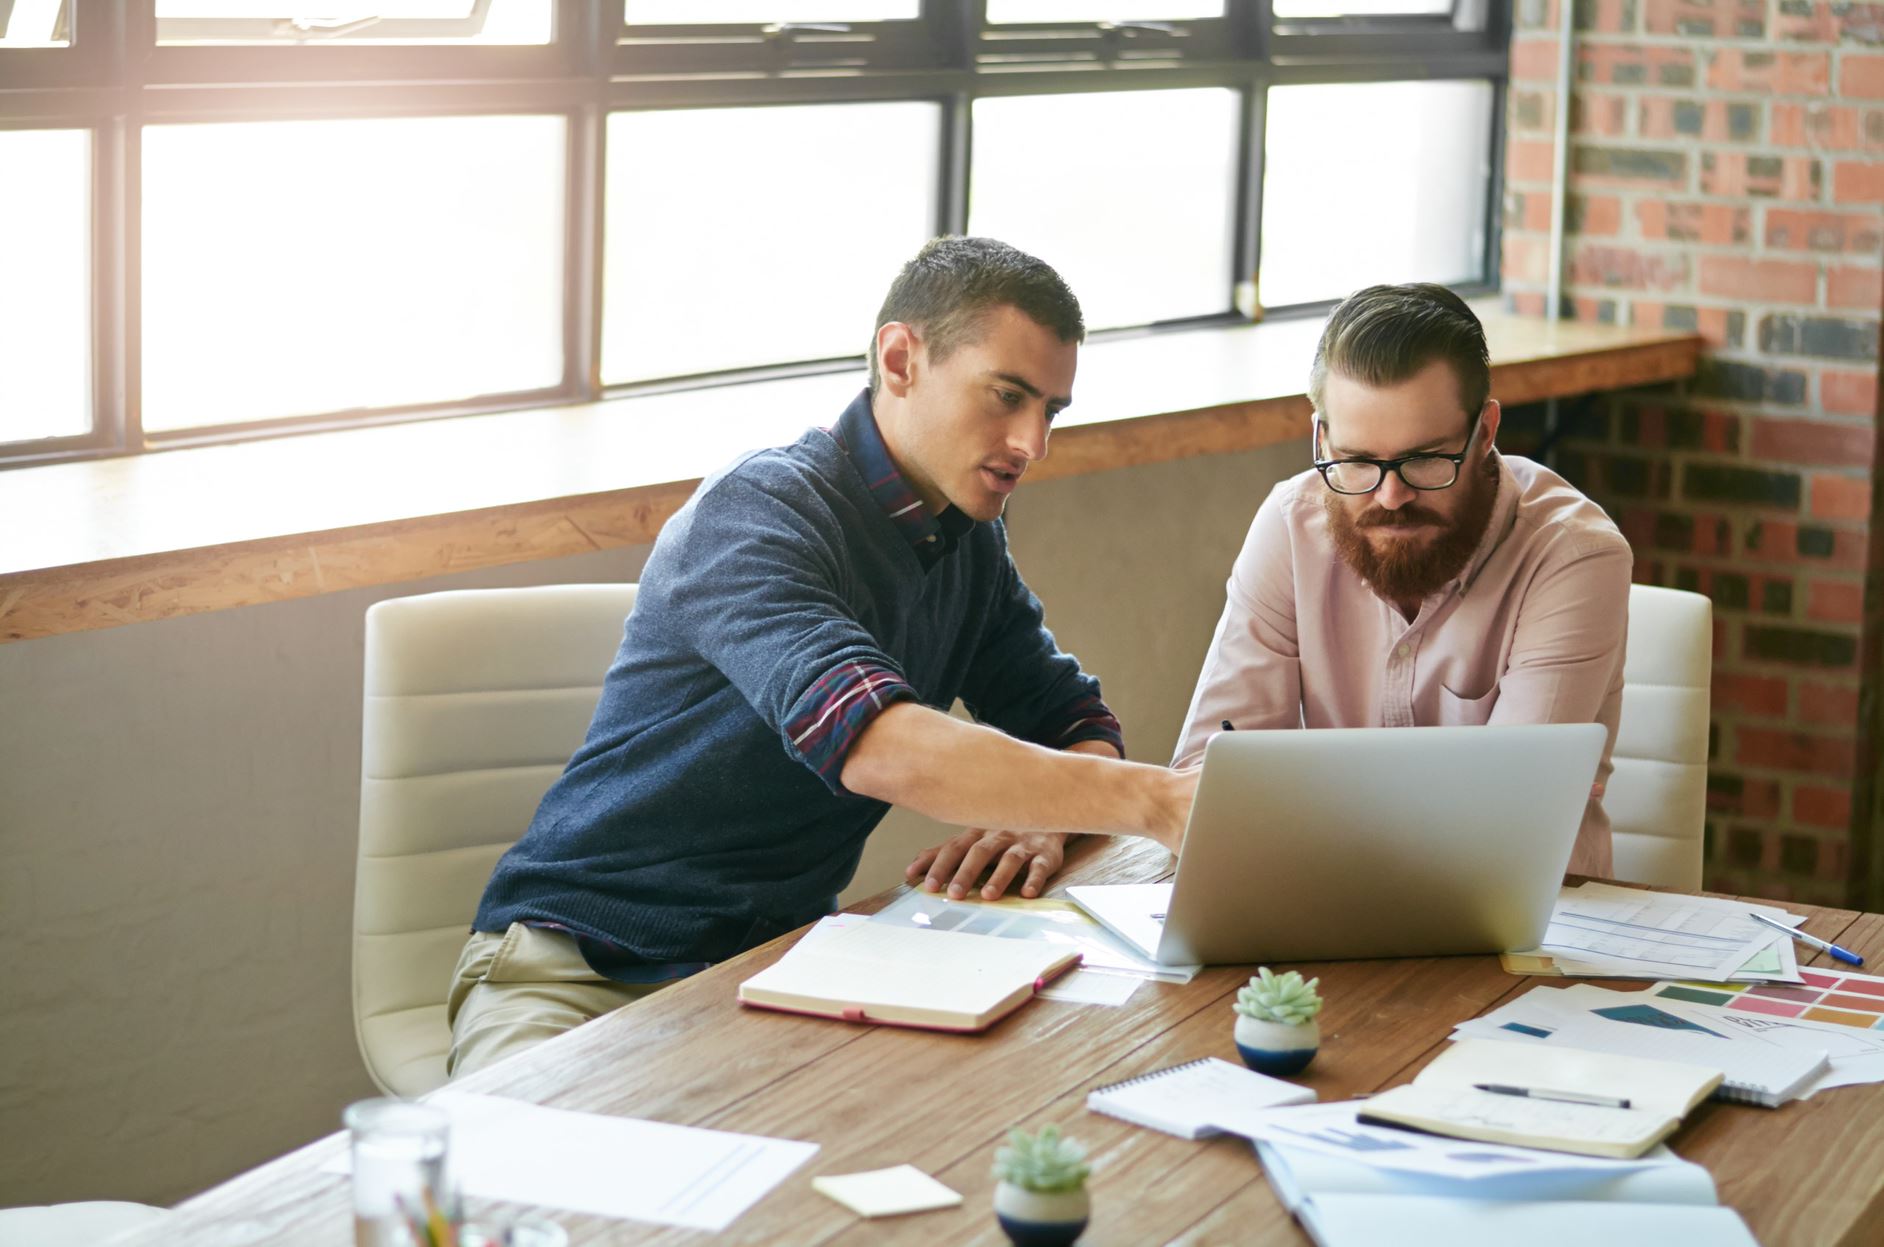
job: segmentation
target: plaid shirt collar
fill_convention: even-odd
[[[934,517],[916,495],[891,458],[875,420],[868,388],[854,398],[830,433],[852,459],[876,501],[916,555],[925,572],[951,551],[976,522],[952,505]]]

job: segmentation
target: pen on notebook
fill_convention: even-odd
[[[1475,1089],[1497,1094],[1557,1102],[1626,1109],[1632,1106],[1629,1099],[1570,1091],[1541,1089],[1499,1084],[1474,1084]]]
[[[1794,939],[1825,952],[1837,960],[1856,966],[1862,966],[1864,962],[1861,956],[1828,941],[1792,928],[1756,912],[1750,912],[1751,917],[1790,936]]]

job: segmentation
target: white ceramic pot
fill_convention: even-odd
[[[1298,1073],[1308,1065],[1318,1050],[1320,1037],[1318,1025],[1314,1019],[1299,1024],[1289,1025],[1250,1017],[1239,1013],[1235,1022],[1234,1039],[1240,1056],[1249,1067],[1265,1074],[1284,1076]]]
[[[995,1187],[993,1207],[1003,1230],[1017,1247],[1069,1247],[1085,1229],[1090,1214],[1090,1194],[1083,1188],[1062,1192],[1034,1192],[1004,1180]]]

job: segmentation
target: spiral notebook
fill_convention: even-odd
[[[1222,1133],[1245,1134],[1244,1126],[1251,1117],[1275,1107],[1314,1102],[1313,1090],[1251,1071],[1217,1058],[1205,1058],[1092,1090],[1087,1101],[1088,1109],[1191,1140]]]

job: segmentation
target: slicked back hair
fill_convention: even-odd
[[[1463,408],[1468,417],[1480,411],[1490,394],[1489,352],[1481,323],[1464,301],[1446,286],[1430,283],[1372,286],[1352,294],[1333,309],[1317,344],[1308,390],[1318,418],[1325,418],[1323,391],[1327,375],[1332,371],[1373,388],[1396,385],[1411,378],[1437,360],[1446,360],[1455,375]]]
[[[1049,265],[1007,244],[987,237],[942,236],[929,241],[898,273],[877,315],[875,329],[894,321],[913,326],[931,362],[940,362],[956,349],[976,339],[983,317],[1001,306],[1012,306],[1066,342],[1082,342],[1086,331],[1078,301],[1063,279]],[[871,393],[875,395],[880,380],[874,331],[868,353]]]

